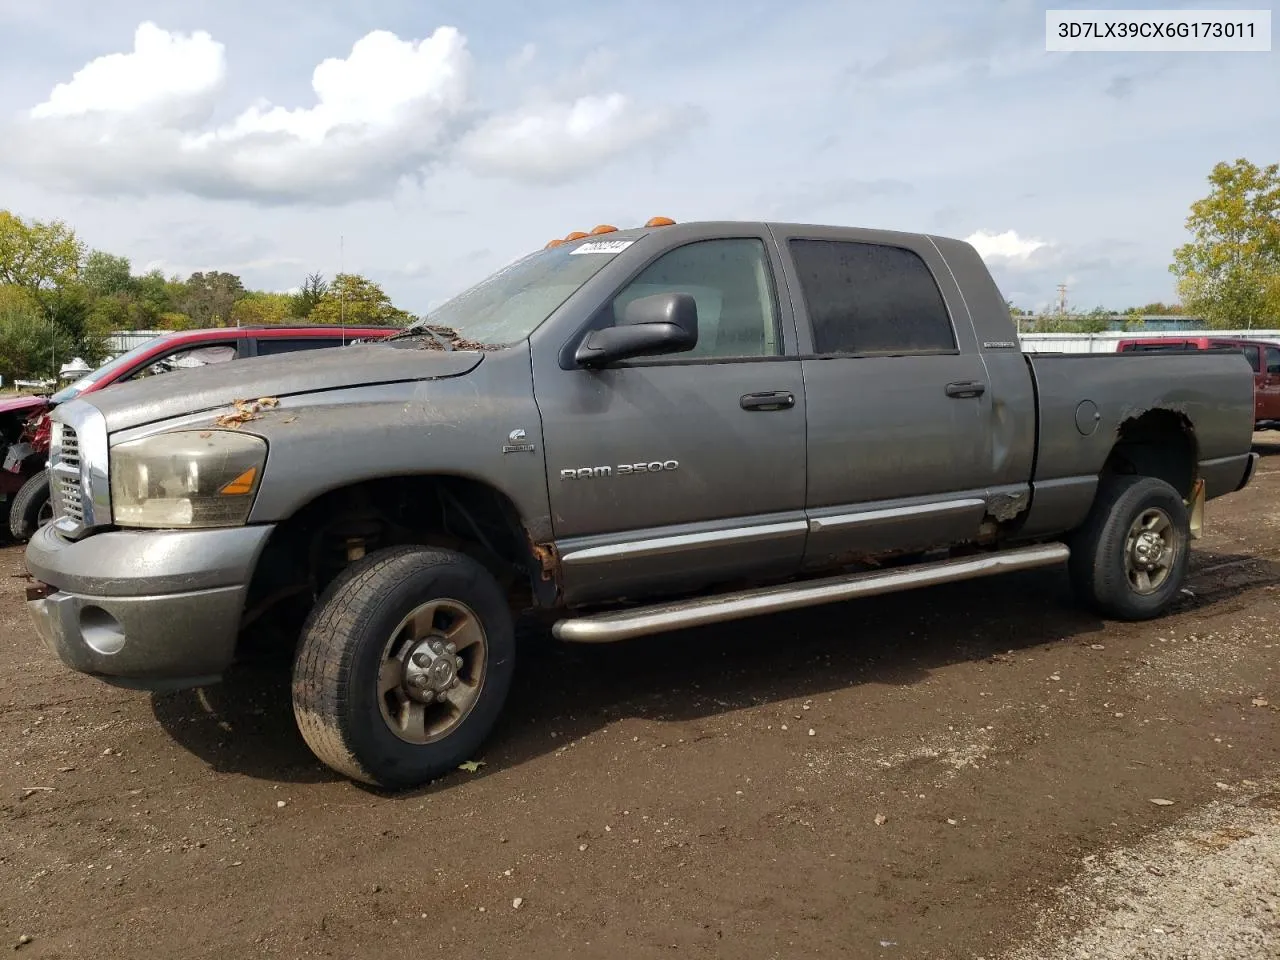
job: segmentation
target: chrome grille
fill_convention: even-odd
[[[60,461],[70,468],[74,468],[78,471],[80,467],[80,458],[78,436],[73,428],[64,424],[62,427],[61,438]]]
[[[68,518],[78,526],[82,524],[84,519],[83,502],[79,479],[60,475],[57,479],[57,495],[54,504],[55,515]]]
[[[94,408],[80,401],[71,401],[54,411],[48,465],[51,503],[55,528],[65,536],[75,539],[111,523],[107,473],[107,433],[102,415]]]
[[[64,423],[55,423],[53,440],[49,460],[51,506],[56,519],[63,521],[63,527],[69,526],[78,529],[83,525],[84,516],[78,435],[72,427]]]

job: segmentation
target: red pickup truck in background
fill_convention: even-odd
[[[1254,371],[1255,429],[1260,430],[1280,429],[1280,345],[1272,341],[1200,336],[1172,336],[1168,337],[1119,340],[1117,352],[1171,352],[1230,349],[1243,351]]]
[[[0,400],[0,533],[7,531],[18,541],[26,541],[50,516],[48,486],[45,470],[50,430],[48,413],[59,404],[115,384],[173,371],[251,357],[346,345],[356,341],[390,336],[400,328],[389,326],[351,326],[313,325],[216,328],[172,332],[157,336],[49,396],[22,396]]]

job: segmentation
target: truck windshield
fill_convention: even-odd
[[[631,242],[626,240],[586,240],[579,244],[542,250],[519,259],[448,301],[390,340],[427,335],[431,330],[444,331],[445,335],[487,346],[507,345],[526,338],[579,288]]]
[[[149,339],[139,346],[107,362],[95,370],[51,395],[50,402],[56,404],[68,402],[100,380],[108,379],[130,366],[143,356],[151,352],[164,337],[160,336]]]

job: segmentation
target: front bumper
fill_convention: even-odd
[[[118,685],[146,689],[172,689],[203,685],[217,680],[233,659],[248,587],[258,558],[274,527],[267,525],[214,530],[106,532],[76,542],[66,541],[51,524],[41,527],[26,549],[27,570],[50,590],[27,602],[29,613],[42,640],[67,666]]]

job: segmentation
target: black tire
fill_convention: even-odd
[[[1069,570],[1074,590],[1083,603],[1105,617],[1136,622],[1162,615],[1178,595],[1186,576],[1190,551],[1189,517],[1185,503],[1176,490],[1166,482],[1152,477],[1126,476],[1103,479],[1087,522],[1068,539],[1071,551]],[[1129,538],[1135,524],[1144,517],[1160,512],[1170,521],[1162,538],[1172,550],[1163,579],[1156,583],[1154,572],[1136,569],[1140,558],[1131,554]],[[1147,578],[1145,585],[1140,580],[1145,571]]]
[[[19,542],[27,542],[42,525],[52,519],[49,513],[50,503],[50,492],[48,474],[43,470],[28,479],[13,498],[8,518],[9,532]]]
[[[292,699],[297,726],[309,747],[322,762],[351,779],[379,787],[395,789],[420,785],[451,771],[472,758],[498,719],[509,690],[515,664],[514,630],[508,600],[494,578],[476,561],[455,551],[403,545],[376,551],[345,568],[325,591],[307,618],[293,668]],[[467,662],[478,691],[470,707],[442,737],[432,742],[409,742],[392,730],[392,720],[384,717],[385,696],[379,693],[379,675],[398,626],[417,608],[435,601],[453,603],[473,614],[483,631],[483,670]],[[406,697],[408,687],[401,686],[389,697]]]

